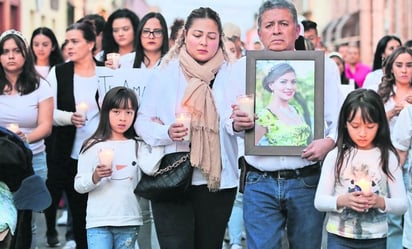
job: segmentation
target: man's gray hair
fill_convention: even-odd
[[[297,12],[296,8],[294,4],[288,0],[268,0],[263,3],[259,9],[258,18],[258,28],[260,28],[262,19],[263,12],[273,9],[288,9],[291,14],[295,24],[297,25],[298,23]]]

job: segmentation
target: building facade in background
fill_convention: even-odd
[[[321,0],[293,0],[298,10],[299,14],[318,23],[318,30],[323,43],[330,51],[334,51],[339,44],[346,43],[355,43],[359,45],[361,53],[361,60],[365,63],[371,65],[374,50],[379,39],[383,36],[388,34],[398,36],[403,42],[412,38],[412,16],[410,12],[412,8],[412,0],[331,0],[327,1]],[[41,26],[46,26],[53,30],[61,43],[64,37],[66,27],[86,14],[97,13],[107,18],[113,10],[125,7],[132,9],[141,17],[150,10],[157,10],[168,11],[160,6],[149,6],[145,0],[35,0],[26,1],[18,0],[0,0],[0,32],[12,28],[19,30],[29,38],[34,29]],[[198,0],[201,6],[205,6],[213,1]],[[251,0],[238,0],[242,2]]]

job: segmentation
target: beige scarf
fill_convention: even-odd
[[[204,175],[208,178],[208,186],[209,190],[214,191],[218,190],[220,186],[221,172],[221,157],[219,133],[219,118],[213,96],[212,90],[209,86],[215,75],[224,61],[222,50],[220,48],[215,56],[204,64],[199,64],[187,53],[185,45],[180,49],[179,57],[180,65],[188,81],[183,98],[183,106],[189,109],[192,114],[191,125],[191,151],[190,156],[192,165],[200,169]]]

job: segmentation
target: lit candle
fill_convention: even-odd
[[[242,95],[237,97],[237,103],[239,107],[240,110],[248,114],[249,118],[254,119],[254,94],[250,94],[246,95]]]
[[[8,125],[7,128],[9,130],[15,133],[17,133],[19,130],[20,129],[18,124],[16,123],[12,123]]]
[[[88,105],[84,102],[80,102],[82,103],[77,104],[76,109],[77,112],[81,114],[85,121],[87,117]]]
[[[355,186],[356,184],[360,189],[362,192],[366,193],[370,193],[371,191],[372,184],[371,181],[365,178],[363,178],[359,179],[359,180],[355,182]]]
[[[103,148],[101,149],[100,149],[98,154],[99,158],[99,160],[100,164],[105,165],[111,167],[112,167],[112,163],[114,154],[114,150],[110,148]]]
[[[181,123],[185,126],[184,127],[188,129],[187,133],[188,133],[187,135],[183,137],[183,140],[188,141],[190,140],[191,122],[191,114],[189,113],[178,113],[176,116],[176,121],[177,123]]]

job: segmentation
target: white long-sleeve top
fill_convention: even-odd
[[[175,122],[175,115],[182,111],[181,103],[187,83],[187,82],[176,58],[166,65],[156,68],[151,79],[148,84],[139,110],[135,128],[138,134],[150,145],[165,145],[165,153],[170,153],[180,151],[189,151],[189,142],[175,142],[171,140],[168,134],[168,130],[171,124]],[[238,178],[237,153],[237,147],[236,136],[233,135],[232,124],[230,117],[232,111],[230,104],[227,100],[229,94],[232,90],[228,84],[227,85],[231,65],[223,64],[217,74],[213,84],[213,94],[219,117],[219,131],[221,151],[222,168],[220,189],[237,187]],[[192,185],[199,185],[207,184],[207,179],[203,176],[199,170],[195,168],[192,179]],[[152,117],[157,117],[165,124],[163,125],[150,121]]]
[[[86,228],[106,226],[131,226],[142,225],[142,218],[140,209],[136,195],[134,194],[134,190],[140,178],[140,169],[138,168],[136,154],[136,141],[132,139],[127,140],[100,142],[94,145],[85,152],[80,154],[78,160],[78,172],[75,178],[74,189],[80,193],[88,193],[87,209],[86,214]],[[93,183],[92,176],[95,169],[99,163],[98,151],[103,148],[110,148],[114,150],[114,154],[112,168],[113,172],[111,178],[103,178],[97,184]]]
[[[381,154],[379,148],[376,147],[368,150],[362,150],[352,151],[352,155],[345,159],[339,177],[340,183],[335,182],[335,169],[337,154],[336,148],[329,153],[323,162],[322,171],[315,197],[314,206],[320,211],[329,212],[327,224],[327,231],[344,237],[364,239],[386,237],[387,229],[386,212],[400,215],[406,212],[407,208],[407,202],[401,167],[398,166],[398,161],[394,153],[390,151],[389,163],[388,167],[395,180],[390,180],[384,173],[379,163]],[[360,213],[347,208],[341,209],[337,209],[337,200],[339,196],[355,191],[358,179],[370,179],[371,185],[371,191],[383,197],[385,201],[385,210],[372,209],[365,213]]]

